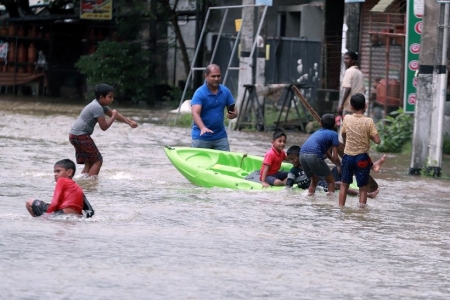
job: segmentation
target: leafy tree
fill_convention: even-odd
[[[76,64],[76,67],[80,69],[82,73],[87,76],[87,82],[90,86],[99,83],[106,83],[114,86],[116,95],[119,100],[132,100],[136,102],[140,100],[147,100],[149,88],[154,81],[149,77],[149,73],[151,66],[147,51],[143,50],[140,44],[132,44],[124,42],[108,41],[100,42],[97,50],[94,54],[82,56]]]
[[[405,144],[411,141],[413,129],[412,118],[410,114],[403,112],[405,111],[401,108],[396,111],[391,112],[390,116],[387,116],[386,119],[381,120],[378,124],[378,130],[381,140],[381,144],[377,145],[376,149],[381,152],[386,152],[397,153],[401,152]]]
[[[170,23],[172,27],[175,34],[179,49],[181,51],[182,59],[186,75],[190,72],[190,63],[189,58],[186,47],[180,28],[178,24],[178,16],[176,10],[179,0],[172,1],[168,0],[159,0],[158,3],[160,9]],[[189,0],[187,1],[193,2],[197,2],[197,6],[201,4],[201,1]],[[173,2],[173,5],[170,3]]]
[[[76,65],[86,75],[89,84],[104,82],[112,84],[116,87],[118,94],[123,98],[131,98],[135,100],[148,99],[150,95],[150,85],[161,81],[161,67],[165,67],[164,61],[161,64],[161,48],[154,47],[154,41],[150,41],[150,51],[146,51],[143,43],[141,32],[145,25],[154,21],[167,22],[172,26],[178,43],[178,48],[181,54],[186,76],[190,70],[190,62],[186,47],[178,22],[178,14],[176,10],[179,0],[151,0],[149,9],[143,0],[120,0],[116,5],[116,16],[114,20],[117,27],[118,34],[123,42],[103,42],[99,44],[98,50],[94,54],[82,57]],[[201,0],[187,0],[193,2],[197,1],[201,4]],[[145,91],[149,92],[145,96]]]

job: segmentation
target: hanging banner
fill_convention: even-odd
[[[112,20],[112,0],[81,0],[80,3],[81,7],[80,8],[80,19],[85,19],[106,20]]]
[[[423,16],[424,4],[423,0],[415,0],[413,1],[407,1],[406,30],[405,56],[404,99],[404,108],[405,112],[414,112],[416,100],[416,95],[417,79],[415,76],[419,66],[419,57],[421,40],[421,36],[423,25],[422,18]]]

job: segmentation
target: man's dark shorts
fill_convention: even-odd
[[[266,178],[266,182],[271,185],[274,186],[274,183],[276,179],[278,179],[282,181],[288,177],[289,172],[283,171],[278,171],[278,172],[272,175],[267,176]]]
[[[50,205],[50,204],[40,200],[34,200],[32,204],[32,210],[35,216],[40,216],[44,214],[48,209]],[[61,214],[65,213],[61,210],[59,210],[54,213],[56,214]]]
[[[70,142],[74,147],[76,151],[76,158],[77,164],[91,163],[92,164],[98,161],[102,161],[102,156],[97,147],[94,141],[90,135],[76,135],[70,134],[69,137]]]

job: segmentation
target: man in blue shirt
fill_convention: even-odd
[[[194,123],[191,134],[192,138],[192,147],[197,148],[204,148],[228,151],[230,150],[227,134],[224,123],[224,109],[227,109],[226,117],[231,120],[237,117],[237,111],[234,106],[235,101],[228,88],[220,84],[221,78],[221,72],[218,65],[212,64],[206,67],[205,74],[205,83],[197,89],[191,101],[191,106],[192,116]]]

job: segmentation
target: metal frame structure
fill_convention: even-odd
[[[176,117],[174,121],[176,126],[177,121],[181,108],[182,103],[184,102],[187,90],[191,83],[193,71],[205,70],[205,67],[197,67],[194,65],[197,60],[198,53],[204,37],[211,10],[225,10],[221,23],[219,31],[217,40],[216,40],[210,62],[211,63],[213,62],[215,57],[222,33],[226,18],[228,14],[229,9],[245,8],[258,7],[265,7],[259,23],[257,31],[253,37],[259,36],[264,21],[268,6],[266,5],[236,5],[234,6],[227,6],[209,7],[201,32],[200,36],[194,55],[190,69],[179,105]],[[228,78],[229,70],[238,70],[241,68],[238,66],[235,67],[231,66],[233,57],[235,53],[241,37],[242,25],[239,30],[236,38],[236,42],[233,47],[225,74],[224,79],[222,83],[225,85]],[[252,59],[257,45],[257,39],[255,38],[254,39],[250,55],[249,57]],[[241,20],[244,20],[246,15],[246,11],[245,9]]]

